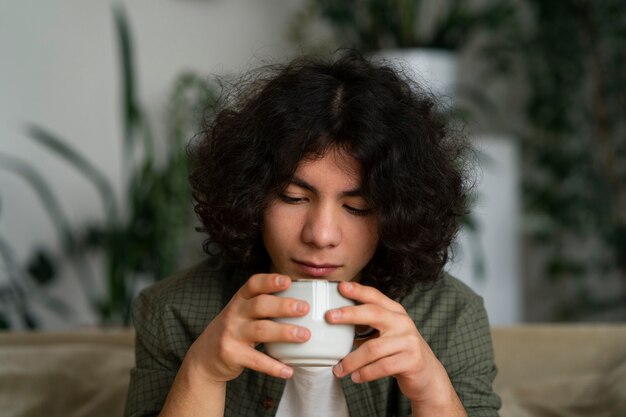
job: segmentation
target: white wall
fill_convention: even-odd
[[[30,140],[25,131],[25,123],[36,123],[64,137],[112,180],[119,194],[121,187],[120,156],[121,138],[118,53],[112,18],[112,0],[24,0],[18,1],[0,0],[0,152],[28,160],[45,175],[67,214],[77,223],[90,219],[99,219],[103,214],[101,203],[92,187],[75,171]],[[161,128],[164,106],[174,79],[183,70],[190,69],[202,74],[222,74],[237,73],[266,61],[280,59],[294,52],[286,40],[286,27],[293,12],[303,4],[303,0],[126,0],[121,2],[126,7],[134,36],[140,98],[147,107],[154,126]],[[496,159],[503,158],[492,173],[486,170],[482,188],[484,196],[477,211],[484,226],[482,238],[487,259],[487,278],[482,282],[473,280],[467,253],[450,269],[484,295],[492,323],[504,324],[518,321],[517,249],[514,218],[517,214],[517,202],[514,149],[497,149]],[[36,245],[56,246],[57,240],[53,228],[34,192],[19,177],[0,169],[0,234],[9,240],[19,260],[23,261]],[[76,299],[82,312],[74,325],[87,325],[94,322],[73,282],[67,282],[56,291],[64,296]],[[51,320],[47,327],[60,327],[65,324]]]
[[[102,209],[92,188],[70,168],[32,142],[25,133],[24,124],[31,122],[44,126],[66,138],[113,180],[119,192],[121,186],[120,169],[120,141],[121,137],[118,56],[111,12],[114,1],[91,0],[21,1],[0,0],[0,151],[27,159],[45,173],[67,213],[76,219],[102,215]],[[190,69],[202,74],[236,73],[265,59],[279,59],[292,51],[285,40],[285,27],[292,12],[301,2],[289,0],[213,0],[201,1],[179,0],[130,0],[124,1],[134,33],[140,96],[149,109],[152,122],[161,128],[162,111],[174,79],[183,70]],[[51,226],[34,195],[21,180],[5,172],[0,172],[2,203],[0,226],[3,235],[9,236],[20,258],[24,257],[36,241],[53,242]]]
[[[481,180],[476,189],[478,199],[473,211],[473,215],[478,225],[477,238],[472,238],[467,232],[461,233],[458,239],[459,246],[453,263],[448,266],[448,271],[471,287],[484,298],[485,305],[491,325],[508,325],[519,323],[522,318],[521,304],[520,241],[520,218],[521,214],[519,164],[519,150],[516,143],[511,137],[503,136],[474,137],[475,146],[482,156]],[[476,275],[473,266],[477,256],[482,257],[484,264],[484,276]]]
[[[36,123],[64,137],[112,180],[119,194],[121,190],[120,154],[121,137],[119,60],[112,13],[112,4],[121,3],[125,6],[134,36],[140,98],[147,107],[154,127],[162,128],[163,112],[174,78],[184,70],[190,69],[202,75],[237,73],[266,61],[282,60],[293,51],[285,36],[287,24],[293,12],[302,4],[302,0],[129,0],[120,2],[97,0],[16,1],[0,0],[0,152],[27,160],[43,173],[60,200],[64,210],[75,223],[103,216],[102,205],[90,184],[70,167],[34,143],[25,132],[25,123]],[[19,260],[23,261],[36,245],[56,246],[57,238],[51,223],[32,189],[19,177],[0,168],[0,234],[9,240]],[[80,293],[72,293],[72,282],[57,291],[77,299],[80,306]],[[92,322],[94,317],[79,318],[85,324]]]

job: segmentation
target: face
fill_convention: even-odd
[[[358,279],[362,270],[372,258],[378,244],[377,219],[363,197],[360,188],[359,163],[350,156],[339,151],[329,151],[320,159],[301,162],[284,192],[271,203],[264,213],[263,240],[272,262],[272,271],[288,275],[292,278],[315,278],[346,281]]]

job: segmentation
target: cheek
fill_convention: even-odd
[[[361,227],[359,231],[356,235],[357,239],[356,243],[359,250],[359,252],[363,254],[363,262],[365,263],[369,262],[369,261],[374,254],[378,246],[378,226],[376,220],[372,220]]]
[[[275,257],[283,254],[290,245],[290,241],[292,238],[294,222],[289,220],[289,214],[279,207],[273,206],[266,210],[264,217],[263,230],[262,232],[263,242],[267,250],[271,257]]]

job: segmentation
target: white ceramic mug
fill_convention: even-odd
[[[336,364],[351,351],[355,333],[355,326],[343,324],[330,324],[324,318],[326,311],[341,307],[355,305],[354,301],[344,297],[339,293],[338,286],[339,282],[316,279],[294,279],[287,290],[275,294],[279,296],[286,297],[307,301],[311,309],[306,316],[274,319],[278,322],[293,324],[310,329],[311,336],[309,340],[303,343],[265,343],[266,352],[271,356],[287,364],[295,366],[332,366]]]

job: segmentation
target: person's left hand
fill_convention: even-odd
[[[372,381],[387,376],[395,377],[403,394],[410,399],[413,407],[429,408],[452,404],[448,402],[459,403],[447,373],[417,329],[414,323],[401,304],[392,300],[375,288],[352,282],[342,282],[339,287],[341,294],[363,304],[331,310],[326,313],[326,318],[330,323],[366,325],[378,330],[378,335],[364,342],[355,350],[346,356],[333,370],[335,376],[342,377],[351,374],[352,380],[356,383]]]

